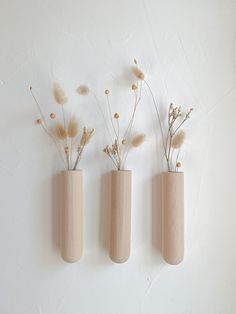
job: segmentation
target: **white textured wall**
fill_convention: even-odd
[[[0,252],[0,314],[157,314],[234,314],[236,310],[236,244],[236,207],[235,179],[236,167],[236,97],[235,60],[236,4],[234,0],[176,1],[136,0],[103,0],[99,1],[53,0],[0,0],[0,178]],[[74,90],[79,83],[86,83],[93,87],[105,107],[103,91],[107,86],[114,91],[114,109],[122,114],[131,104],[130,94],[127,88],[127,69],[135,56],[143,66],[144,72],[161,104],[164,113],[170,100],[184,106],[194,104],[195,109],[192,120],[188,124],[188,138],[182,159],[186,176],[186,254],[184,262],[180,266],[170,267],[163,262],[157,250],[159,229],[158,196],[158,186],[155,177],[162,169],[155,143],[155,128],[150,100],[145,93],[137,116],[135,130],[145,132],[149,138],[144,146],[129,158],[127,167],[133,169],[133,182],[132,256],[125,265],[115,265],[109,260],[105,245],[106,215],[104,209],[102,179],[111,166],[101,151],[106,142],[103,138],[103,122],[97,118],[97,109],[90,97],[79,102]],[[70,265],[61,260],[56,244],[57,231],[52,183],[54,175],[62,168],[55,150],[50,141],[33,122],[38,115],[28,91],[29,84],[33,85],[45,111],[50,112],[54,105],[51,93],[52,82],[56,80],[65,87],[72,104],[71,108],[78,107],[82,121],[96,128],[96,137],[85,155],[81,166],[84,170],[85,199],[84,218],[84,254],[81,262]]]

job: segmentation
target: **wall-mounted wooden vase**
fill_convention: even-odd
[[[60,177],[60,197],[61,201],[60,222],[60,238],[61,256],[65,261],[70,263],[75,262],[79,260],[82,254],[83,244],[83,224],[82,219],[83,193],[82,170],[77,170],[75,171],[62,171]]]
[[[131,229],[131,204],[132,182],[132,172],[127,170],[122,171],[112,171],[111,188],[111,225],[110,236],[110,248],[109,253],[112,260],[117,263],[123,263],[127,261],[130,255]]]
[[[184,254],[184,173],[178,172],[167,172],[162,174],[162,254],[165,261],[170,264],[175,265],[179,264],[183,260]]]

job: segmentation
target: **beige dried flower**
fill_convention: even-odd
[[[83,132],[83,134],[80,141],[80,145],[83,146],[87,145],[89,141],[90,140],[92,135],[94,131],[94,129],[88,129],[88,131],[86,127],[84,127]]]
[[[182,162],[177,162],[176,165],[177,168],[180,168],[182,166],[181,163]]]
[[[185,137],[185,132],[183,131],[179,131],[174,137],[172,143],[172,148],[177,149],[179,149],[182,145],[184,143]]]
[[[120,115],[119,117],[119,113],[115,113],[114,115],[114,119],[119,119]]]
[[[78,94],[83,95],[88,95],[89,94],[89,90],[88,86],[84,85],[80,85],[82,86],[79,86],[76,90]]]
[[[136,136],[132,139],[131,143],[133,147],[138,147],[142,145],[146,137],[146,135],[144,134],[140,134]]]
[[[105,92],[106,96],[107,95],[110,93],[108,89],[106,89]]]
[[[126,139],[123,139],[122,142],[123,146],[124,145],[127,143]]]
[[[51,119],[55,119],[56,115],[55,113],[50,113],[50,117]]]
[[[55,133],[56,137],[60,140],[65,140],[67,136],[67,135],[66,131],[64,127],[61,123],[57,123],[59,124],[56,124],[55,129]]]
[[[138,79],[143,80],[144,80],[144,73],[137,67],[133,67],[133,73]]]
[[[54,83],[53,90],[53,94],[55,99],[58,104],[63,105],[67,102],[67,98],[63,90],[59,84],[58,83]]]
[[[132,90],[137,90],[137,88],[138,88],[136,84],[133,84],[132,86]]]
[[[69,122],[68,127],[68,136],[71,138],[73,138],[77,136],[78,132],[78,123],[75,117],[72,117]]]

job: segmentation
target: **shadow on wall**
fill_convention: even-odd
[[[101,180],[101,198],[100,215],[100,219],[99,226],[100,224],[99,233],[100,245],[103,251],[105,251],[107,256],[108,256],[110,241],[110,231],[111,209],[111,172],[106,172],[108,173],[103,174]]]
[[[57,253],[58,254],[60,254],[60,205],[61,201],[60,184],[60,173],[56,173],[58,174],[53,175],[52,180],[52,235],[53,247]]]
[[[158,251],[161,256],[162,246],[162,204],[161,181],[161,174],[152,177],[152,243],[154,251]]]

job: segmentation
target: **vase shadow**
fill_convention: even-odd
[[[52,181],[52,236],[53,246],[58,253],[60,249],[60,207],[61,201],[60,196],[61,198],[60,191],[60,174],[58,173],[54,175],[53,174]]]
[[[107,257],[108,255],[109,248],[110,242],[110,229],[111,209],[111,172],[107,172],[102,175],[101,180],[101,193],[100,220],[100,233],[99,235],[101,248],[105,251],[107,252]]]
[[[152,244],[154,251],[157,251],[161,256],[162,248],[162,203],[161,182],[161,174],[159,174],[152,177]]]

